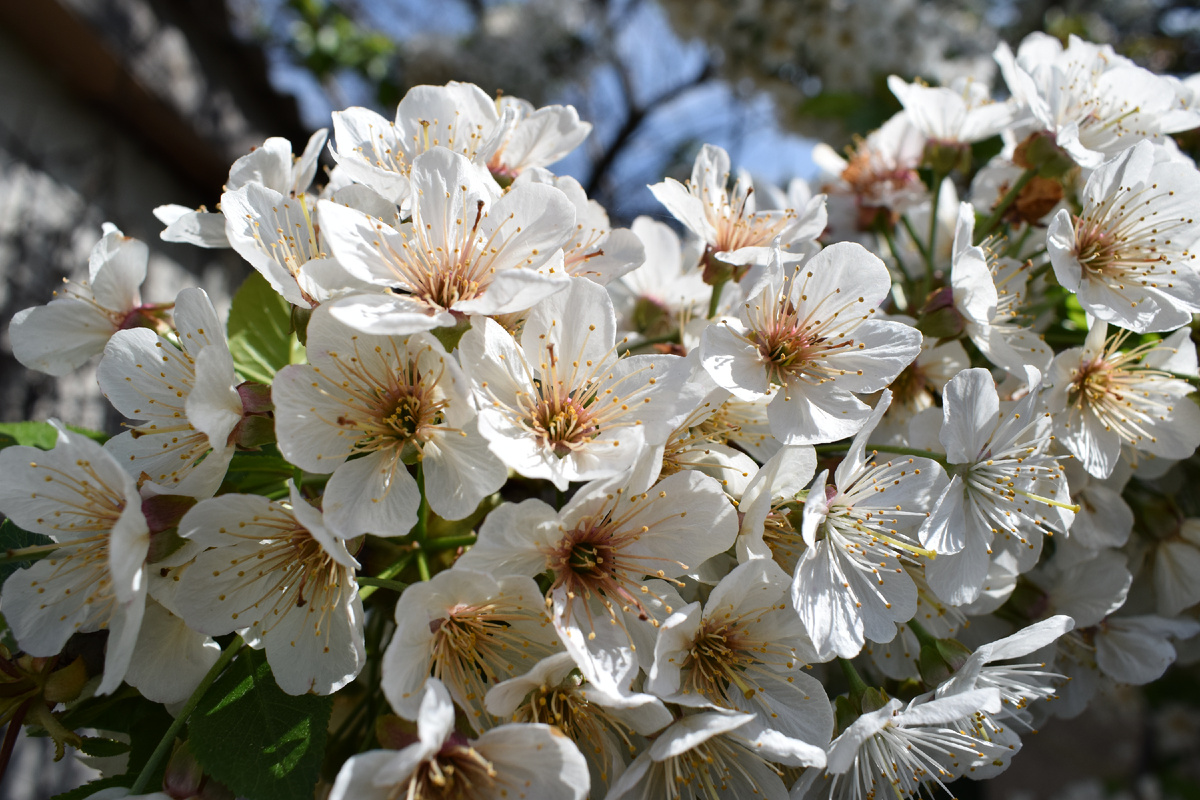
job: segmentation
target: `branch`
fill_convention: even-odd
[[[629,77],[622,65],[617,64],[617,72],[624,91],[629,100],[630,112],[624,123],[614,139],[610,142],[594,165],[585,190],[588,196],[592,197],[599,189],[601,183],[624,148],[637,132],[651,112],[711,79],[715,72],[711,62],[706,62],[704,68],[692,78],[681,83],[662,93],[641,107],[635,104]]]

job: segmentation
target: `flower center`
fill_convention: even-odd
[[[483,711],[483,698],[492,686],[526,669],[526,659],[534,660],[551,655],[552,647],[529,637],[529,626],[544,624],[544,617],[535,605],[531,610],[505,601],[497,601],[474,605],[459,604],[447,610],[444,616],[433,619],[429,624],[432,635],[430,662],[433,674],[441,680],[456,698],[466,698],[471,704],[469,710],[472,725],[478,730],[488,727],[495,721]]]
[[[933,384],[928,375],[926,368],[920,365],[919,361],[914,360],[909,366],[902,370],[890,387],[893,391],[894,403],[896,407],[902,406],[911,410],[920,410],[930,406],[932,401],[930,388]]]
[[[737,625],[719,624],[712,620],[705,620],[693,642],[684,666],[690,672],[684,686],[685,693],[694,692],[728,706],[726,695],[730,683],[737,685],[747,699],[753,696],[755,690],[747,686],[740,678],[739,674],[745,666],[741,653],[743,646],[739,641]]]
[[[715,800],[729,796],[756,797],[767,797],[770,789],[760,782],[767,771],[782,775],[782,770],[749,747],[724,735],[719,735],[702,742],[680,754],[662,761],[663,784],[668,800],[684,798]]]
[[[794,572],[796,565],[806,546],[800,533],[802,517],[802,505],[798,499],[772,508],[764,521],[763,540],[771,552],[773,560],[790,575]]]
[[[622,745],[626,748],[629,756],[635,756],[639,748],[634,743],[634,730],[602,707],[587,700],[573,679],[569,677],[564,683],[553,686],[543,685],[532,691],[513,715],[513,722],[544,723],[554,725],[573,741],[594,746],[601,778],[607,782],[612,776],[609,771],[612,750]]]
[[[1097,224],[1089,224],[1079,219],[1076,234],[1076,255],[1082,267],[1086,270],[1101,275],[1110,275],[1122,271],[1117,268],[1121,259],[1118,238]]]
[[[394,432],[396,438],[406,441],[417,439],[426,428],[440,423],[442,416],[440,412],[441,404],[430,402],[417,387],[397,398],[391,412],[383,416],[383,423]]]
[[[569,592],[580,594],[616,589],[619,585],[616,579],[617,551],[605,526],[586,524],[566,534],[561,542],[548,556],[549,567],[558,575],[558,583],[566,585]]]
[[[497,774],[491,762],[470,746],[456,743],[450,740],[435,757],[419,765],[408,782],[391,787],[386,800],[470,800],[496,795]]]
[[[557,457],[563,458],[599,435],[600,429],[594,416],[587,406],[570,395],[563,397],[550,396],[539,401],[533,410],[528,423],[544,446],[552,450]]]

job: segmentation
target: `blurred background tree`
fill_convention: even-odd
[[[700,143],[712,142],[730,149],[735,162],[774,182],[814,172],[807,154],[810,138],[824,140],[838,148],[875,127],[900,107],[885,86],[889,73],[943,84],[965,74],[991,83],[996,72],[991,53],[1001,39],[1015,44],[1031,30],[1045,30],[1064,39],[1070,34],[1113,45],[1117,51],[1156,71],[1187,74],[1200,70],[1200,10],[1181,0],[1046,1],[1042,0],[472,0],[227,0],[237,30],[265,47],[277,84],[296,93],[309,125],[327,125],[330,110],[364,104],[388,114],[408,87],[458,80],[541,103],[572,103],[597,126],[588,144],[560,170],[576,177],[618,222],[658,210],[644,186],[666,175],[684,176]]]

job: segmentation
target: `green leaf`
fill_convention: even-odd
[[[25,421],[12,423],[0,423],[0,449],[14,445],[33,446],[43,450],[52,449],[57,443],[58,432],[49,422]],[[108,438],[106,434],[70,425],[66,425],[67,429],[84,435],[101,444]]]
[[[98,737],[83,737],[81,749],[85,754],[95,757],[110,757],[129,752],[131,748],[130,744],[116,740]]]
[[[13,524],[12,519],[5,519],[0,525],[0,554],[26,547],[34,547],[38,545],[49,545],[51,537],[32,533]],[[4,584],[12,573],[32,564],[38,558],[33,558],[27,561],[10,561],[6,564],[0,564],[0,584]],[[11,650],[17,650],[17,640],[13,638],[7,621],[0,615],[0,641]]]
[[[332,698],[313,695],[289,696],[277,686],[263,653],[245,649],[202,698],[190,720],[189,744],[193,753],[206,772],[229,787],[236,795],[255,800],[292,800],[313,795],[324,754],[327,727],[332,706]]]
[[[82,787],[57,796],[53,800],[82,800],[102,789],[117,786],[131,786],[173,721],[162,705],[142,698],[132,687],[127,687],[110,696],[89,698],[70,708],[59,720],[68,728],[95,728],[103,732],[120,732],[130,735],[130,745],[124,746],[129,755],[126,774],[94,781]],[[102,739],[85,739],[85,743],[95,743],[84,748],[91,753],[92,747],[112,749],[118,742],[103,743]],[[150,783],[151,788],[161,786],[165,763],[160,765]]]
[[[28,547],[49,544],[53,541],[50,538],[41,534],[29,532],[17,526],[10,519],[5,519],[0,525],[0,552],[11,550],[16,550]],[[29,565],[35,558],[28,561],[0,564],[0,585],[4,582],[10,575],[18,569]]]
[[[270,384],[276,372],[285,365],[304,362],[304,349],[292,330],[292,306],[284,298],[274,291],[260,273],[254,272],[246,279],[233,298],[228,324],[228,334],[230,349],[236,370],[246,379]]]

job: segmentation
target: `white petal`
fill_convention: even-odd
[[[383,536],[401,536],[407,534],[417,522],[417,512],[420,502],[420,494],[416,482],[400,459],[398,454],[390,451],[379,451],[358,459],[348,461],[339,466],[327,484],[324,499],[324,511],[330,526],[346,537],[367,533]]]

